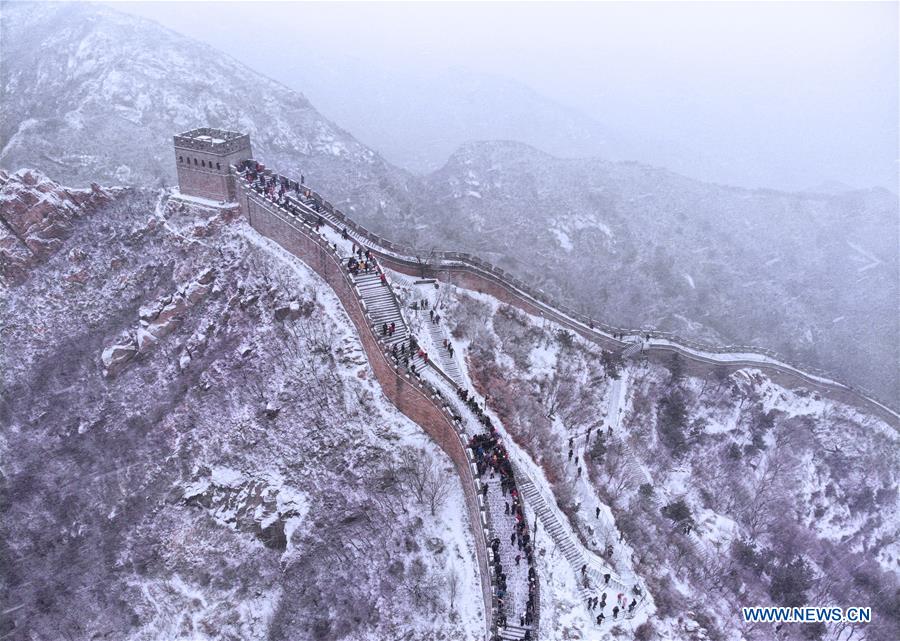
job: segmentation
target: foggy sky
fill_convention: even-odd
[[[682,149],[686,171],[693,177],[748,186],[802,189],[830,179],[861,187],[878,184],[898,192],[898,3],[395,3],[138,3],[114,4],[117,9],[147,17],[184,34],[206,42],[307,95],[323,113],[367,143],[366,121],[346,122],[334,114],[344,102],[361,102],[348,76],[335,72],[327,92],[303,85],[298,68],[305,64],[331,65],[389,78],[391,73],[428,77],[453,67],[508,77],[591,117],[615,131]]]

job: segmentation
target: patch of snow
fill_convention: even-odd
[[[217,467],[212,469],[211,478],[212,483],[218,486],[235,488],[240,487],[244,480],[244,476],[238,471],[225,467]]]
[[[571,252],[574,246],[571,239],[568,234],[560,229],[550,229],[551,233],[555,235],[560,246],[563,250],[567,252]]]

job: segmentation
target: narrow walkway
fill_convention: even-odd
[[[517,478],[512,470],[505,483],[500,473],[487,463],[477,466],[477,474],[487,488],[484,497],[495,538],[491,543],[496,578],[503,576],[505,586],[502,608],[506,623],[500,630],[500,639],[517,639],[534,638],[533,630],[537,622],[529,623],[529,599],[531,595],[531,577],[535,576],[532,535],[524,519]],[[467,394],[452,386],[446,379],[426,370],[425,378],[434,385],[455,414],[460,417],[465,434],[470,435],[470,446],[474,450],[480,446],[485,449],[484,443],[493,437],[499,445],[495,450],[499,466],[509,461],[508,454],[496,431],[490,427],[490,421],[480,412],[476,403],[466,400],[461,394]],[[476,452],[476,459],[490,460],[490,451],[480,457]],[[516,517],[517,507],[522,518]]]
[[[426,365],[426,358],[416,347],[415,341],[410,341],[411,336],[408,325],[402,314],[399,304],[386,280],[382,282],[380,275],[373,270],[368,272],[360,271],[352,276],[357,288],[364,303],[375,333],[382,335],[398,359],[409,369],[414,372],[421,372]]]

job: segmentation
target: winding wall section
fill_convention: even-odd
[[[839,382],[816,370],[796,368],[780,359],[774,352],[751,347],[718,348],[682,339],[663,332],[643,332],[608,326],[554,301],[504,271],[469,254],[450,252],[431,252],[426,255],[384,239],[359,226],[315,192],[285,177],[264,169],[262,173],[282,186],[281,202],[293,200],[305,216],[295,217],[236,177],[241,208],[251,225],[259,232],[272,239],[312,267],[333,288],[357,328],[376,377],[388,398],[406,415],[424,428],[451,458],[462,481],[469,520],[474,531],[488,634],[496,632],[490,568],[488,517],[478,496],[480,481],[472,472],[471,455],[466,446],[458,423],[436,389],[397,367],[373,330],[372,320],[337,252],[311,225],[324,223],[348,235],[373,252],[382,265],[411,276],[435,278],[469,289],[489,294],[528,313],[547,318],[607,348],[634,352],[637,340],[649,358],[659,358],[675,352],[685,357],[687,368],[702,375],[713,365],[732,370],[747,367],[762,369],[777,382],[790,386],[798,382],[853,404],[861,405],[896,425],[900,416],[893,408],[858,389]],[[452,380],[437,367],[436,371],[452,384]]]
[[[826,372],[812,367],[792,365],[774,351],[752,346],[732,346],[718,347],[682,338],[668,332],[637,330],[611,326],[555,301],[541,290],[532,287],[501,269],[468,253],[418,250],[380,237],[353,221],[315,191],[283,176],[274,175],[289,189],[300,191],[308,202],[312,203],[326,222],[340,229],[346,228],[349,234],[361,241],[377,255],[381,263],[394,270],[414,276],[436,278],[465,288],[487,293],[528,313],[545,317],[607,348],[625,350],[637,341],[644,341],[643,352],[651,358],[677,353],[684,357],[695,373],[707,373],[711,364],[732,370],[748,367],[762,369],[774,380],[789,387],[799,383],[828,393],[844,402],[862,407],[896,426],[900,420],[900,413],[894,406],[896,399],[889,401],[878,399],[872,392],[838,381]]]
[[[252,227],[302,260],[321,276],[335,292],[356,327],[376,378],[389,400],[404,414],[424,429],[428,434],[449,456],[462,482],[468,519],[473,530],[484,605],[487,635],[493,631],[493,612],[489,562],[486,540],[486,519],[477,497],[479,486],[473,474],[470,456],[449,410],[435,402],[433,395],[434,391],[417,379],[399,371],[382,347],[373,331],[364,306],[336,251],[310,226],[287,216],[276,206],[238,180],[240,206]]]

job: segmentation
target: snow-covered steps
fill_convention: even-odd
[[[643,342],[639,340],[639,341],[631,343],[622,351],[622,356],[625,358],[630,358],[635,356],[641,352],[643,348]]]
[[[396,345],[398,349],[408,345],[411,337],[410,330],[404,318],[398,303],[392,292],[388,283],[381,281],[380,275],[373,272],[361,272],[353,277],[356,288],[363,302],[374,333],[382,338],[387,345],[392,347]],[[398,359],[406,366],[420,373],[427,366],[424,358],[416,353],[408,357],[401,357],[398,350]],[[387,331],[393,325],[393,334]]]
[[[509,625],[500,629],[499,634],[500,638],[506,640],[524,640],[530,631],[533,639],[533,631],[528,628],[513,625]]]
[[[473,460],[473,471],[479,487],[487,489],[478,499],[485,506],[490,534],[489,539],[496,537],[500,542],[496,553],[490,552],[491,561],[498,560],[506,577],[507,588],[502,609],[507,625],[498,628],[501,638],[510,639],[526,638],[524,632],[518,633],[515,629],[528,630],[529,626],[519,627],[528,611],[529,589],[529,565],[525,549],[518,547],[515,537],[517,519],[511,509],[512,501],[510,493],[503,490],[499,474],[488,471],[480,475]],[[432,370],[425,377],[434,385],[454,414],[461,418],[461,426],[467,440],[473,436],[487,434],[488,430],[469,405],[456,395],[456,390],[449,381]],[[504,629],[513,634],[522,636],[501,636]],[[492,573],[493,584],[496,588],[496,573]],[[536,631],[532,629],[529,637],[536,638]],[[515,556],[519,556],[518,564]]]
[[[371,244],[368,240],[360,236],[351,229],[345,228],[343,224],[339,222],[337,218],[323,208],[319,208],[313,199],[307,199],[301,195],[297,197],[302,204],[316,212],[316,214],[328,223],[335,229],[341,232],[346,231],[347,236],[360,246],[365,247]]]
[[[451,355],[448,349],[444,346],[444,342],[447,338],[444,333],[440,323],[430,322],[426,323],[433,342],[438,351],[438,356],[442,370],[460,387],[464,387],[465,383],[455,356]]]
[[[521,468],[516,468],[517,483],[526,501],[531,507],[546,533],[560,550],[575,574],[582,603],[586,608],[588,599],[607,593],[607,603],[612,607],[618,594],[625,594],[630,600],[633,596],[632,587],[627,585],[611,570],[603,559],[585,548],[572,530],[562,522],[563,516],[550,506],[548,502],[529,477]],[[590,618],[594,618],[593,612],[589,612]],[[630,617],[634,612],[623,616]],[[605,575],[610,577],[607,582]]]
[[[397,299],[392,290],[389,279],[382,281],[381,274],[373,270],[368,272],[362,271],[353,276],[353,281],[365,306],[368,315],[371,320],[371,326],[376,335],[382,336],[385,343],[390,346],[396,345],[399,349],[409,344],[412,333],[405,319]],[[410,356],[408,364],[405,356],[401,358],[403,364],[418,373],[422,373],[424,368],[430,365],[439,368],[456,382],[462,380],[454,360],[450,358],[448,351],[444,347],[443,354],[437,354],[440,360],[435,363],[429,362],[434,354],[429,355],[429,361],[417,352]],[[454,364],[453,374],[444,369],[445,362]],[[393,335],[386,331],[391,325],[395,326]]]

